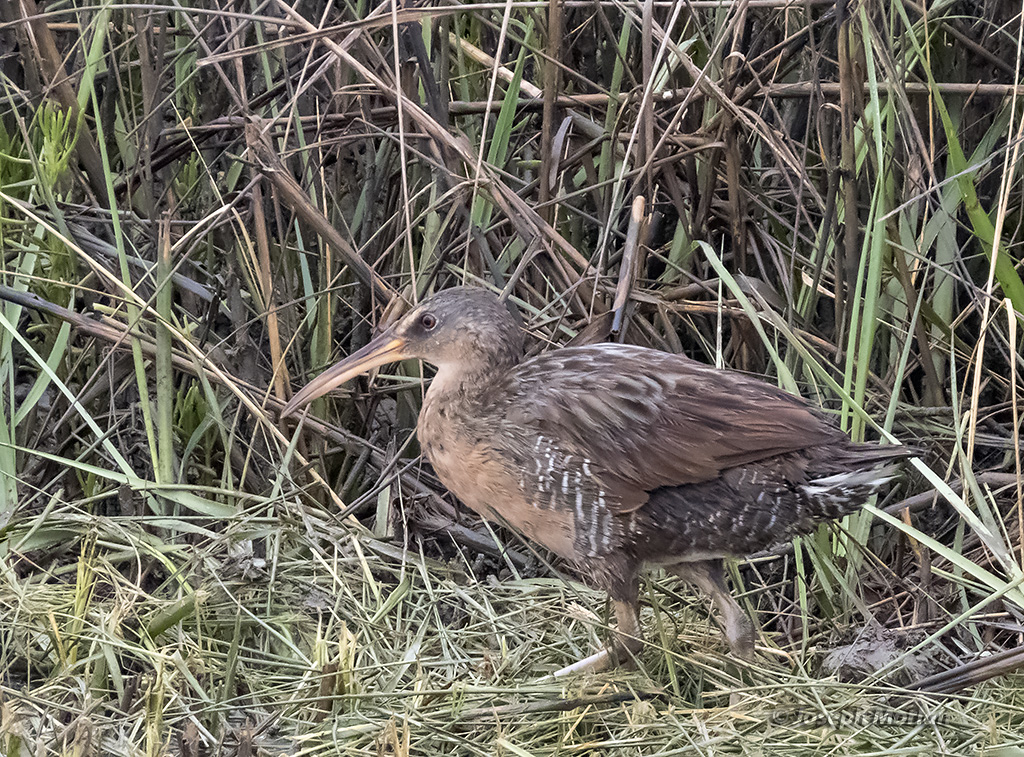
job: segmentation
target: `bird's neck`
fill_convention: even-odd
[[[482,360],[471,362],[464,361],[438,364],[436,373],[431,383],[429,393],[433,398],[454,397],[467,397],[487,392],[489,387],[506,371],[513,367],[493,361]]]

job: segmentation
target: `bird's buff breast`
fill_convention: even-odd
[[[488,520],[513,527],[525,537],[569,560],[577,558],[573,545],[573,515],[569,513],[537,508],[524,497],[520,489],[520,476],[513,470],[499,448],[486,436],[461,427],[449,418],[440,418],[437,410],[425,402],[418,424],[417,433],[423,451],[442,483],[466,505]]]

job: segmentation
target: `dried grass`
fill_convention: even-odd
[[[4,251],[0,359],[6,411],[0,429],[0,752],[7,754],[629,755],[854,753],[1015,754],[1022,748],[1019,661],[1024,503],[1020,472],[1020,196],[1020,8],[806,3],[523,2],[425,7],[258,4],[36,6],[27,0],[2,6],[0,140],[0,240]],[[462,280],[503,288],[522,306],[531,348],[616,337],[768,376],[833,410],[855,437],[895,437],[923,448],[923,463],[889,498],[843,524],[732,568],[744,602],[766,623],[757,665],[728,659],[702,599],[660,574],[645,583],[643,621],[649,640],[636,669],[556,682],[544,676],[605,644],[609,628],[604,599],[513,536],[461,512],[417,459],[411,432],[421,396],[418,365],[404,365],[341,400],[321,402],[300,435],[275,420],[289,386],[364,343],[388,306]],[[830,653],[867,643],[896,650],[875,674],[828,668]]]

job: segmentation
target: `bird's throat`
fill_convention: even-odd
[[[445,397],[449,402],[459,398],[463,399],[485,393],[487,389],[494,381],[498,372],[497,367],[486,365],[462,362],[438,364],[438,369],[429,387],[428,394],[433,400],[441,400]]]

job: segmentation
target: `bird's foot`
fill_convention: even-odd
[[[551,676],[556,679],[583,673],[598,673],[609,669],[615,666],[615,656],[610,649],[607,648],[554,672]]]
[[[618,667],[632,667],[643,644],[640,638],[624,636],[620,634],[616,643],[553,673],[552,677],[559,678],[582,673],[597,673]]]
[[[642,633],[640,629],[636,597],[625,599],[614,599],[613,604],[616,617],[616,625],[613,645],[553,673],[552,677],[557,678],[584,673],[599,673],[615,667],[632,665],[643,646]]]

